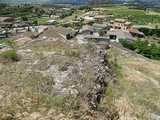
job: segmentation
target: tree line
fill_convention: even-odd
[[[148,44],[150,43],[146,40],[138,40],[133,42],[125,41],[127,40],[122,40],[121,43],[124,47],[129,48],[131,50],[135,51],[135,52],[144,56],[148,58],[156,60],[160,60],[160,47],[155,44],[156,43]]]
[[[146,36],[151,36],[155,35],[159,37],[160,37],[160,29],[158,29],[158,25],[156,29],[140,28],[139,27],[139,31],[143,32]]]

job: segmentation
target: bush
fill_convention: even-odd
[[[99,31],[99,35],[101,36],[105,36],[107,34],[107,30],[103,29]]]
[[[3,38],[5,39],[0,40],[0,44],[5,43],[9,45],[10,46],[14,45],[13,44],[13,40],[12,42],[11,40],[8,36],[8,38]]]
[[[88,42],[95,43],[97,43],[97,40],[95,39],[89,39]]]
[[[73,51],[72,54],[72,56],[77,57],[81,56],[80,55],[80,51]]]
[[[6,51],[1,53],[0,56],[0,60],[5,63],[11,61],[18,61],[19,59],[18,58],[15,50],[8,50]]]
[[[28,21],[28,18],[25,16],[24,16],[20,18],[24,21]]]
[[[159,37],[160,37],[160,29],[154,29],[142,28],[137,29],[142,32],[147,36],[151,36],[156,35]]]
[[[149,44],[149,42],[145,40],[138,40],[133,42],[129,42],[129,41],[124,40],[122,41],[121,42],[123,46],[132,50],[139,54],[140,54],[148,58],[150,58],[156,60],[160,60],[160,47],[158,47],[155,43]]]

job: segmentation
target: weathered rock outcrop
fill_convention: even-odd
[[[45,40],[38,39],[27,43],[24,47],[17,50],[17,54],[21,60],[16,62],[3,65],[3,69],[0,74],[0,81],[1,85],[0,87],[0,91],[5,91],[0,93],[1,101],[0,101],[2,112],[0,110],[0,118],[5,117],[11,117],[15,119],[29,119],[27,120],[44,119],[78,119],[87,117],[93,119],[106,118],[99,113],[97,113],[93,116],[90,114],[94,114],[94,110],[96,111],[98,105],[103,97],[106,90],[107,85],[109,81],[114,80],[114,75],[107,62],[107,50],[102,49],[101,47],[95,44],[91,43],[79,43],[75,40],[68,41],[47,39]],[[79,111],[78,113],[74,114],[75,111]],[[86,113],[85,117],[82,113]]]

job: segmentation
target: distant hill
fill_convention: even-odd
[[[43,3],[58,4],[87,4],[87,3],[91,5],[94,4],[98,4],[113,3],[118,3],[131,2],[135,2],[143,4],[147,6],[154,7],[156,4],[156,6],[160,4],[160,0],[0,0],[0,2],[7,2],[5,3],[12,2],[22,2],[37,3]]]
[[[112,0],[89,0],[88,3],[89,4],[91,5],[95,4],[95,5],[99,4],[103,4],[112,3]]]
[[[0,0],[0,2],[8,2],[6,3],[11,2],[26,2],[29,3],[27,2],[32,3],[47,3],[60,4],[83,4],[87,3],[88,0]]]

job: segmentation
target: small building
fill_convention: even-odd
[[[43,14],[41,17],[44,18],[50,18],[50,15]]]
[[[104,15],[97,15],[93,17],[95,18],[94,19],[98,20],[102,20],[106,19],[106,16]]]
[[[86,25],[81,28],[83,29],[80,29],[80,33],[83,34],[89,34],[87,35],[93,34],[94,31],[93,26],[87,25]]]
[[[67,11],[71,11],[71,8],[62,8],[62,10]]]
[[[24,27],[30,25],[23,21],[17,21],[15,22],[14,22],[12,26],[17,28],[20,27]]]
[[[94,17],[86,16],[82,18],[84,19],[83,23],[87,23],[86,24],[91,22],[95,20]]]
[[[4,29],[0,29],[0,40],[5,38],[8,37],[8,31]]]
[[[76,32],[66,28],[62,27],[58,27],[54,29],[54,30],[62,35],[67,39],[69,39],[73,38],[76,34]]]
[[[137,29],[129,29],[129,31],[133,37],[144,38],[145,36],[143,32],[141,32]]]
[[[0,22],[11,23],[13,23],[15,20],[15,18],[9,17],[0,17]]]
[[[109,24],[112,28],[117,29],[125,30],[130,29],[132,25],[131,26],[131,22],[128,22],[124,19],[113,19],[115,20],[111,20]]]
[[[94,23],[93,26],[95,32],[99,32],[102,28],[103,29],[109,30],[110,29],[110,25],[109,27],[108,25],[103,23],[103,24]]]
[[[53,38],[55,39],[64,40],[64,38],[61,34],[54,30],[57,29],[53,27],[49,27],[49,28],[41,33],[38,37],[39,38],[45,39],[50,38],[54,39]]]
[[[21,39],[25,37],[33,39],[37,37],[38,37],[39,33],[35,32],[31,32],[27,31],[27,32],[19,34],[13,37],[14,41],[19,40],[17,39]]]
[[[73,25],[78,26],[80,25],[80,21],[79,21],[75,19],[76,20],[72,20],[69,22],[67,22]]]
[[[130,41],[134,41],[134,39],[130,33],[125,31],[119,31],[111,30],[113,31],[108,31],[107,34],[110,38],[111,40],[111,42],[118,42],[123,39]]]
[[[93,22],[91,21],[93,20],[84,19],[83,23],[86,24]]]
[[[49,20],[48,19],[47,24],[51,25],[52,23],[52,25],[57,23],[56,22],[55,20]]]
[[[84,39],[95,39],[99,42],[100,41],[104,41],[108,42],[109,45],[110,42],[110,38],[107,36],[108,37],[104,36],[106,37],[102,36],[96,36],[92,35],[94,36],[91,35],[89,36],[85,36]]]
[[[52,15],[51,14],[51,18],[58,19],[60,18],[60,16]]]

